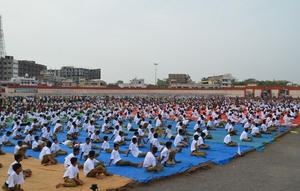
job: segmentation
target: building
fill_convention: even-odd
[[[18,61],[13,59],[15,58],[12,56],[5,56],[0,58],[0,80],[3,81],[10,81],[12,77],[13,78],[18,77]]]
[[[147,87],[145,83],[144,84],[144,79],[134,79],[129,82],[131,83],[121,83],[117,85],[121,88],[145,88]]]
[[[169,74],[168,79],[169,79],[169,83],[185,84],[189,83],[188,82],[188,79],[186,74]]]
[[[211,76],[207,77],[202,79],[200,83],[201,84],[205,84],[209,86],[209,85],[214,86],[219,85],[217,86],[224,87],[231,87],[232,85],[232,81],[236,79],[230,74],[223,74],[225,75]]]
[[[29,77],[37,77],[39,75],[41,71],[46,70],[47,70],[47,66],[35,63],[35,61],[19,60],[18,63],[18,76],[20,77],[24,77],[27,73]]]
[[[11,82],[18,84],[22,86],[37,86],[38,84],[38,79],[37,81],[36,77],[30,77],[27,75],[23,76],[25,77],[21,77],[11,78]]]
[[[82,87],[106,87],[106,85],[107,85],[105,81],[99,79],[87,80],[84,78],[80,78],[79,81],[79,86]]]
[[[86,80],[101,79],[101,69],[91,69],[81,68],[77,68],[70,66],[65,66],[58,70],[48,70],[51,72],[55,73],[55,76],[58,77],[62,78],[71,79],[71,80],[79,85],[80,81],[81,78],[85,78]]]

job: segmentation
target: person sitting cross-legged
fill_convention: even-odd
[[[226,146],[237,146],[237,143],[232,141],[231,136],[235,135],[234,134],[234,133],[235,132],[231,131],[225,136],[224,141],[223,141]]]
[[[241,133],[240,137],[240,141],[249,142],[253,141],[252,140],[252,138],[250,137],[248,137],[248,128],[245,128],[243,132]]]

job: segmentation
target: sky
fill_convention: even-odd
[[[119,80],[127,82],[134,78],[143,78],[147,84],[154,84],[156,73],[158,79],[168,78],[168,74],[189,74],[192,80],[198,82],[204,77],[229,73],[240,81],[250,78],[254,78],[258,80],[286,80],[300,84],[299,70],[300,62],[300,0],[294,0],[170,0],[42,0],[2,0],[0,4],[0,12],[4,34],[7,54],[19,60],[33,60],[37,63],[46,65],[50,69],[59,69],[63,66],[69,66],[89,68],[101,68],[101,79],[109,83],[114,83]],[[154,62],[158,64],[155,71]]]

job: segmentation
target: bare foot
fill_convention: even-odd
[[[103,179],[100,175],[96,175],[96,179]]]
[[[58,188],[62,186],[61,182],[60,184],[59,182],[56,186],[56,188]]]

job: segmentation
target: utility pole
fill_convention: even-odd
[[[157,65],[159,64],[155,63],[154,62],[155,70],[155,85],[157,85]]]
[[[2,18],[0,14],[0,58],[5,57],[6,55],[5,43],[4,39],[4,35],[2,25]]]

